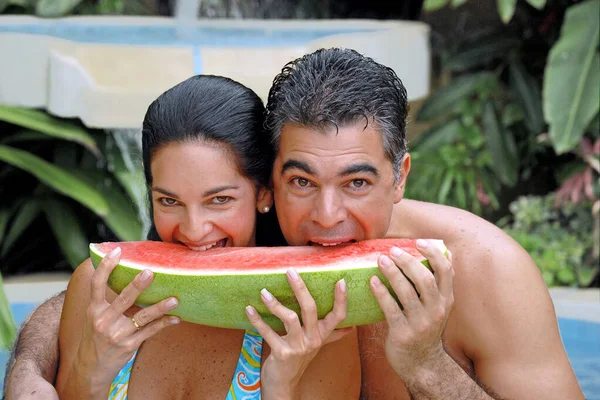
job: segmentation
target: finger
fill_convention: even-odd
[[[120,247],[117,247],[102,259],[93,274],[91,284],[91,302],[97,304],[102,304],[106,301],[105,294],[106,287],[109,276],[119,262],[121,253]]]
[[[401,270],[405,276],[414,286],[420,297],[420,301],[426,304],[439,300],[440,294],[438,289],[436,280],[432,272],[424,265],[413,256],[398,248],[395,247],[391,249],[390,255],[392,260]]]
[[[279,318],[283,323],[288,335],[299,340],[302,338],[303,332],[298,315],[294,311],[289,309],[284,306],[265,288],[261,290],[261,298],[263,302],[272,314]]]
[[[334,306],[331,312],[330,311],[320,323],[321,338],[326,338],[333,332],[335,328],[345,320],[347,315],[347,288],[345,280],[342,279],[336,283],[334,295]]]
[[[132,321],[135,320],[140,327],[144,327],[164,316],[168,312],[172,310],[177,307],[178,303],[177,298],[169,298],[163,300],[160,302],[148,307],[144,308],[136,313],[132,318],[131,322],[128,322],[129,329],[133,334],[137,329]]]
[[[375,295],[379,305],[383,312],[390,327],[391,328],[399,328],[406,323],[406,318],[396,301],[389,292],[387,288],[377,276],[373,276],[370,281],[371,292]]]
[[[173,316],[165,316],[160,319],[153,321],[146,326],[140,329],[133,337],[136,346],[134,347],[139,348],[143,342],[163,329],[169,326],[176,325],[180,323],[180,318]]]
[[[150,270],[144,270],[137,275],[121,292],[111,304],[107,311],[111,316],[116,317],[122,314],[135,303],[135,301],[139,296],[151,283],[153,279],[153,272]]]
[[[379,257],[379,269],[389,281],[398,299],[404,310],[403,310],[406,315],[416,312],[422,308],[422,305],[417,295],[417,293],[411,282],[409,281],[400,268],[401,267],[385,255]]]
[[[427,240],[419,239],[417,242],[417,248],[425,258],[427,258],[435,274],[435,276],[439,290],[442,296],[446,297],[452,294],[453,282],[453,277],[454,273],[451,260],[449,259],[435,243]],[[448,249],[449,257],[451,254]]]
[[[327,344],[335,342],[341,339],[354,331],[354,327],[349,327],[345,328],[335,329],[327,338],[324,342],[324,345]]]
[[[270,346],[273,351],[280,348],[282,344],[282,340],[281,336],[274,331],[260,316],[254,307],[250,306],[246,306],[246,314],[249,320],[252,325],[256,330]]]
[[[316,303],[308,290],[303,280],[293,268],[289,268],[287,273],[288,281],[297,299],[300,306],[302,318],[302,323],[305,329],[304,330],[309,338],[313,335],[318,335],[318,317]]]

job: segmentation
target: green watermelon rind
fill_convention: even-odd
[[[180,317],[184,321],[210,326],[235,329],[254,329],[247,317],[245,311],[246,306],[253,305],[264,321],[276,331],[284,331],[284,326],[278,318],[271,314],[261,300],[261,289],[266,288],[286,307],[296,312],[301,317],[299,305],[287,280],[285,271],[281,270],[273,273],[247,274],[237,274],[229,272],[222,274],[207,275],[173,274],[155,271],[153,283],[137,298],[136,305],[143,307],[149,306],[169,297],[176,297],[180,304],[168,314]],[[369,282],[372,276],[377,275],[393,296],[398,301],[387,278],[380,272],[375,260],[372,264],[358,269],[355,265],[348,269],[333,268],[303,272],[301,267],[296,268],[306,285],[317,305],[319,319],[324,318],[333,308],[335,283],[343,278],[347,286],[348,302],[347,317],[337,328],[374,324],[385,320],[385,316],[370,288]],[[108,285],[115,293],[120,293],[141,271],[139,266],[126,265],[126,261],[121,261],[109,276]],[[96,250],[94,244],[90,244],[90,255],[95,269],[104,255]],[[428,268],[431,269],[428,261],[424,258],[421,262]],[[437,242],[446,254],[446,248],[442,241]]]

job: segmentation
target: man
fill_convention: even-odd
[[[379,260],[380,269],[390,281],[402,306],[402,310],[376,277],[371,280],[371,288],[386,316],[386,322],[358,328],[362,375],[362,399],[495,399],[499,398],[584,399],[561,341],[551,299],[537,267],[523,249],[494,225],[469,213],[454,208],[402,199],[411,163],[405,142],[407,103],[405,89],[392,70],[350,50],[332,49],[318,51],[288,64],[275,79],[269,97],[266,122],[277,154],[272,173],[276,210],[283,234],[290,245],[337,245],[353,241],[384,237],[430,238],[443,239],[451,252],[449,259],[427,241],[419,241],[419,250],[430,259],[435,275],[406,255],[393,252]],[[18,359],[13,371],[28,371],[24,366],[40,365],[30,360]],[[48,346],[56,344],[56,332],[47,334]],[[32,377],[38,379],[42,368],[38,366]],[[40,318],[33,314],[30,325]],[[52,378],[52,371],[46,371],[46,378]]]

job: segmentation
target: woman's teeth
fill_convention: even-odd
[[[225,247],[226,241],[226,239],[223,239],[212,243],[201,246],[188,246],[191,250],[198,251],[204,251],[208,250],[213,247],[217,246],[218,247]]]

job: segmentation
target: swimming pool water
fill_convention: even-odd
[[[182,36],[174,26],[139,25],[129,26],[90,24],[82,25],[57,22],[50,24],[4,24],[0,23],[0,33],[20,33],[51,36],[58,38],[87,43],[124,44],[137,45],[169,45],[173,46],[192,45],[207,47],[257,47],[288,46],[301,45],[320,38],[331,35],[373,31],[373,29],[358,28],[352,29],[348,28],[282,29],[253,28],[195,27]]]
[[[587,400],[600,400],[600,324],[586,321],[564,318],[558,319],[561,334],[565,348],[580,384],[583,390]],[[35,308],[38,304],[30,303],[16,303],[11,305],[16,324],[20,326],[27,317]],[[8,352],[4,351],[0,351],[0,382],[4,380],[5,369],[5,365],[8,359]]]

